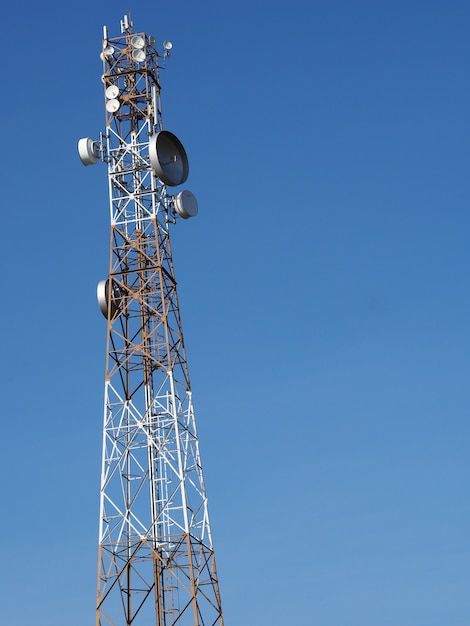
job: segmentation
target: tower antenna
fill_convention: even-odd
[[[107,323],[107,336],[100,508],[96,626],[174,626],[224,626],[192,397],[170,242],[170,225],[198,214],[197,198],[186,188],[172,195],[168,189],[185,183],[190,169],[183,143],[172,133],[163,129],[160,96],[160,71],[173,45],[166,40],[160,54],[155,39],[145,33],[135,33],[129,16],[121,20],[121,35],[110,39],[105,26],[102,53],[106,129],[98,141],[85,137],[78,142],[79,159],[87,166],[100,161],[107,163],[111,228],[109,275],[98,284],[98,303]]]

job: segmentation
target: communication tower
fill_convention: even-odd
[[[188,159],[183,145],[175,135],[163,129],[160,96],[160,74],[173,45],[166,40],[160,53],[154,37],[134,32],[130,18],[126,15],[121,23],[121,36],[110,38],[104,26],[102,52],[106,129],[96,141],[88,137],[78,141],[79,157],[85,166],[101,160],[107,164],[111,223],[109,276],[98,284],[98,304],[107,321],[107,339],[100,509],[96,626],[132,626],[224,626],[208,512],[177,293],[170,241],[170,224],[197,215],[198,204],[192,192],[183,189],[173,196],[167,188],[182,185],[188,177]]]

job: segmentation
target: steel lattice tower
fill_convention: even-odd
[[[172,45],[164,41],[164,53],[158,53],[154,38],[143,33],[133,33],[131,20],[126,16],[121,23],[121,36],[109,39],[105,27],[102,53],[106,114],[106,131],[96,143],[88,137],[79,141],[79,154],[85,166],[100,159],[108,164],[111,224],[109,278],[98,285],[98,300],[107,320],[107,346],[102,461],[96,626],[161,626],[224,626],[221,605],[183,336],[169,234],[169,225],[198,212],[193,194],[184,191],[173,197],[166,187],[183,183],[189,170],[184,149],[176,137],[162,128],[159,73]]]

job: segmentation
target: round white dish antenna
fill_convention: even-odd
[[[118,287],[114,286],[111,303],[109,300],[109,286],[110,282],[109,279],[104,279],[99,282],[97,286],[97,298],[100,310],[105,318],[108,319],[108,305],[110,302],[111,308],[111,315],[109,316],[112,320],[122,307],[122,297]]]
[[[188,159],[184,147],[176,136],[172,133],[168,131],[161,131],[151,137],[149,143],[149,154],[151,167],[162,181],[169,186],[176,186],[185,182],[188,176],[189,170]]]
[[[155,37],[149,35],[148,42],[150,46],[155,48],[156,44],[156,42]]]
[[[118,97],[119,93],[119,88],[115,85],[111,85],[105,90],[105,94],[108,99],[115,99]]]
[[[131,38],[131,45],[136,49],[143,49],[145,44],[143,37],[136,35]]]
[[[163,46],[164,50],[169,51],[172,49],[173,45],[171,41],[166,40],[163,42]]]
[[[107,46],[103,49],[102,54],[102,58],[107,59],[111,58],[114,53],[115,49],[111,46]]]
[[[98,160],[99,153],[97,143],[92,139],[88,137],[87,138],[83,138],[78,141],[78,150],[79,156],[83,164],[87,166],[91,164],[95,164]]]
[[[181,217],[185,219],[196,216],[198,212],[198,205],[196,197],[188,190],[183,190],[177,194],[174,198],[174,204],[177,214]]]
[[[140,63],[144,61],[146,57],[145,52],[141,49],[135,49],[132,53],[132,57],[134,61]]]
[[[111,113],[115,112],[120,108],[120,104],[118,100],[114,98],[109,100],[106,103],[106,110]]]

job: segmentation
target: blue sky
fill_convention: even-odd
[[[157,3],[84,0],[77,5],[12,3],[3,11],[2,186],[4,304],[2,308],[2,427],[0,446],[3,548],[0,581],[3,621],[10,626],[80,626],[94,621],[105,338],[105,325],[95,299],[96,283],[107,274],[109,226],[106,168],[83,168],[75,151],[78,137],[98,135],[105,125],[99,53],[104,23],[117,36],[122,15],[131,9],[135,30],[173,41],[173,52],[162,78],[163,125],[181,138],[191,162],[188,184],[199,200],[199,216],[173,228],[173,248],[226,624],[252,626],[468,626],[470,619],[469,469],[469,169],[470,111],[468,26],[470,7],[467,2],[258,2]]]

